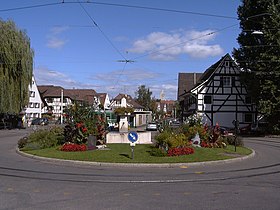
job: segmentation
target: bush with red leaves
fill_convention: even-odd
[[[87,150],[87,146],[84,144],[81,145],[72,143],[65,143],[65,145],[64,143],[60,149],[62,151],[70,152],[79,151],[85,151]]]
[[[190,147],[183,147],[181,148],[173,148],[169,149],[167,155],[170,156],[175,156],[186,155],[193,154],[194,153],[194,149]]]
[[[207,148],[211,148],[212,146],[208,143],[204,141],[202,141],[200,145],[202,147]]]

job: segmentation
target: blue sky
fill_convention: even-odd
[[[240,4],[239,0],[133,0],[63,0],[43,0],[0,0],[0,16],[2,20],[12,19],[19,28],[25,30],[31,41],[31,45],[35,52],[34,63],[34,74],[38,85],[59,85],[65,88],[91,88],[99,92],[107,92],[111,98],[120,93],[126,93],[134,97],[136,89],[143,84],[151,90],[156,98],[160,98],[160,92],[164,93],[165,99],[175,100],[177,96],[178,72],[202,72],[209,67],[227,53],[231,53],[233,48],[238,46],[236,39],[240,31],[236,11]],[[37,5],[47,4],[51,5],[37,7]],[[132,61],[127,63],[123,60]]]

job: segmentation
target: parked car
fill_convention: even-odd
[[[153,122],[151,122],[146,125],[146,130],[149,131],[156,131],[158,128],[157,123]]]
[[[48,118],[37,118],[31,121],[33,122],[30,124],[35,125],[47,125],[48,123]]]
[[[171,128],[177,128],[181,126],[181,122],[176,120],[174,120],[169,123],[169,124]]]
[[[236,133],[234,133],[234,129],[233,129],[226,127],[221,126],[219,129],[219,130],[221,133],[221,135],[226,136],[232,136]]]

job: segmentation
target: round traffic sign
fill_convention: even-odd
[[[129,132],[128,135],[128,140],[133,143],[137,141],[138,139],[138,134],[136,132],[132,131],[133,132]]]

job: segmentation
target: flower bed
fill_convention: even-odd
[[[175,156],[186,155],[193,154],[194,153],[194,149],[190,147],[183,147],[181,148],[172,148],[168,150],[167,155],[170,156]]]
[[[65,143],[65,145],[64,143],[60,149],[62,151],[70,152],[79,151],[85,151],[87,150],[87,146],[84,144],[81,145],[72,143]]]

